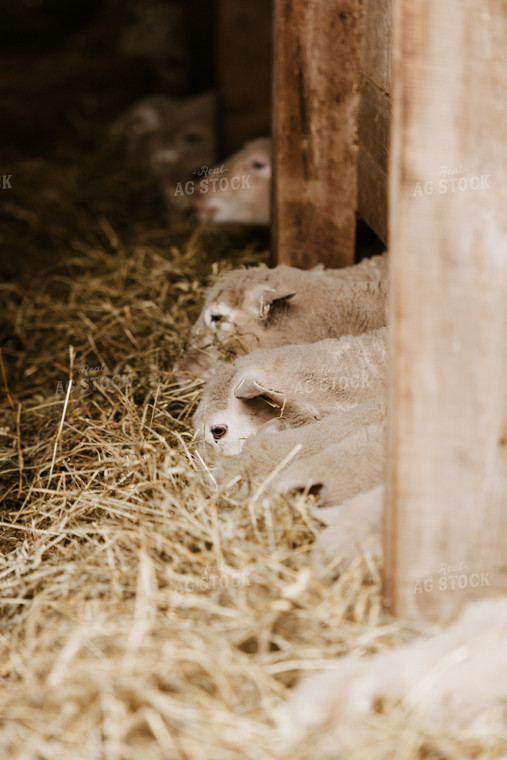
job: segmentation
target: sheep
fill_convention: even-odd
[[[386,255],[370,262],[338,270],[315,270],[305,271],[283,265],[270,269],[263,265],[254,268],[234,270],[223,275],[207,293],[202,311],[191,331],[188,349],[174,369],[175,380],[181,385],[189,378],[207,378],[218,360],[244,354],[256,348],[272,348],[290,344],[304,344],[348,334],[355,335],[385,326],[388,284]]]
[[[216,166],[206,173],[196,185],[192,201],[198,218],[202,220],[210,220],[216,223],[233,222],[244,224],[268,226],[270,219],[271,163],[271,140],[261,138],[248,143],[243,149],[226,159],[220,166]]]
[[[368,425],[338,443],[333,443],[314,455],[288,465],[271,483],[271,490],[280,493],[288,493],[295,490],[318,491],[318,502],[321,507],[328,507],[342,504],[345,500],[359,493],[381,485],[385,478],[386,438],[385,423]]]
[[[382,555],[381,530],[385,487],[382,483],[371,489],[360,492],[336,506],[316,509],[314,514],[326,526],[318,536],[311,553],[312,566],[315,574],[332,580],[337,568],[350,564],[356,557],[365,552],[378,556]]]
[[[271,419],[282,416],[293,428],[317,420],[334,411],[350,407],[384,394],[386,390],[386,327],[360,335],[325,340],[305,345],[292,345],[268,349],[260,349],[238,358],[231,364],[222,363],[208,381],[192,421],[196,435],[219,454],[226,455],[237,454],[246,438]]]
[[[235,489],[241,495],[247,495],[252,487],[264,480],[286,460],[288,464],[299,460],[303,465],[306,459],[319,453],[331,443],[338,443],[357,432],[365,426],[384,421],[386,414],[386,406],[383,398],[377,398],[352,408],[333,413],[320,420],[295,429],[289,427],[279,418],[267,423],[254,435],[245,442],[239,455],[219,458],[213,472],[217,481],[222,484],[233,482]]]
[[[405,720],[410,714],[426,730],[447,733],[466,729],[471,734],[474,730],[473,721],[486,711],[496,712],[507,699],[507,596],[470,602],[455,622],[432,636],[422,636],[407,644],[359,660],[349,657],[333,662],[332,670],[322,672],[303,680],[276,716],[279,730],[289,741],[298,742],[306,731],[350,722],[352,718],[360,718],[374,712],[381,700],[395,700],[401,703],[399,713]],[[475,728],[484,732],[484,723],[478,721]]]
[[[137,101],[109,127],[109,139],[115,144],[122,147],[128,156],[133,159],[159,181],[169,206],[183,201],[190,202],[183,189],[178,193],[178,187],[186,186],[187,180],[191,180],[191,173],[214,162],[216,137],[213,124],[216,105],[216,95],[210,91],[184,99],[178,99],[156,95]]]

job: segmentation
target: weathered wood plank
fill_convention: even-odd
[[[394,21],[393,128],[390,195],[391,317],[392,345],[390,443],[385,535],[387,596],[395,615],[426,620],[446,620],[467,600],[507,588],[507,157],[504,146],[507,133],[507,5],[473,0],[396,0]]]
[[[359,149],[358,164],[358,211],[360,216],[378,236],[383,242],[387,244],[388,184],[388,162],[390,135],[390,117],[391,105],[389,96],[367,79],[361,76],[358,128]]]
[[[319,262],[336,267],[353,263],[357,197],[357,128],[360,34],[359,0],[275,0],[275,35],[273,113],[274,160],[274,243],[278,262],[308,268]]]
[[[363,35],[361,47],[361,74],[386,93],[391,93],[391,58],[392,36],[392,0],[363,0]]]
[[[223,157],[238,149],[249,140],[270,135],[270,127],[272,48],[272,0],[219,0],[218,19],[218,60],[217,64],[218,80],[220,152]]]
[[[388,177],[387,158],[389,150],[390,126],[391,57],[392,39],[392,0],[363,0],[363,25],[360,68],[361,72],[359,121],[358,128],[359,151],[358,164],[358,214],[364,220],[383,242],[387,244],[387,213]]]

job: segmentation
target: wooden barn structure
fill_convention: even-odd
[[[274,142],[273,240],[278,262],[307,268],[321,262],[331,267],[353,264],[357,216],[361,217],[388,247],[391,271],[389,448],[385,516],[386,602],[395,615],[425,621],[443,621],[454,615],[467,599],[507,590],[507,4],[498,0],[299,0],[220,0],[218,7],[218,60],[223,148],[225,152],[269,129],[269,84],[272,79],[272,131]],[[242,118],[247,111],[256,113],[255,124]]]

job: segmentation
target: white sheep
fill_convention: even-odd
[[[259,349],[228,364],[222,363],[208,381],[193,419],[193,425],[197,436],[221,454],[233,455],[238,453],[245,439],[270,419],[281,416],[293,427],[317,420],[332,412],[359,404],[384,394],[386,390],[386,327],[359,335],[325,340],[305,345],[291,345],[268,349]]]
[[[187,378],[199,377],[206,378],[219,359],[244,354],[256,348],[270,348],[293,344],[305,344],[349,334],[355,335],[386,325],[386,303],[388,288],[387,255],[351,267],[335,270],[318,269],[307,271],[283,265],[271,269],[261,265],[254,268],[234,270],[223,275],[207,293],[202,311],[191,331],[188,349],[174,369],[176,380],[183,384]]]
[[[109,137],[112,142],[124,148],[125,152],[149,173],[160,180],[161,186],[169,205],[183,201],[190,203],[190,190],[188,196],[183,189],[178,193],[179,185],[183,188],[197,176],[192,174],[212,165],[216,152],[216,138],[214,124],[214,116],[216,105],[216,95],[211,92],[205,92],[185,99],[179,99],[158,95],[147,97],[136,102],[117,118],[109,129]]]
[[[420,637],[408,644],[361,659],[346,657],[332,663],[332,669],[303,679],[277,716],[280,730],[290,741],[297,742],[307,730],[315,731],[350,722],[354,718],[363,718],[375,711],[375,706],[385,700],[399,702],[398,713],[406,721],[410,716],[429,731],[449,733],[466,729],[470,734],[474,731],[473,721],[486,711],[498,712],[507,701],[507,596],[471,602],[455,622],[434,635]],[[485,723],[477,723],[477,730],[484,732]]]
[[[264,226],[269,224],[270,214],[271,172],[271,140],[262,138],[248,143],[244,148],[231,156],[200,178],[195,187],[195,192],[192,199],[198,217],[203,220],[208,220],[218,223],[231,222]]]

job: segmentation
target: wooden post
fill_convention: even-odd
[[[358,158],[358,211],[360,216],[386,245],[387,244],[388,194],[388,162],[390,138],[391,104],[390,97],[391,87],[392,13],[391,0],[363,0],[363,30],[361,52],[360,102],[358,124],[359,153]]]
[[[274,37],[273,135],[274,141],[274,243],[278,262],[306,268],[319,263],[334,267],[353,264],[354,257],[357,193],[357,129],[360,35],[359,0],[275,0]]]
[[[272,0],[219,0],[218,23],[218,80],[220,153],[223,157],[239,149],[249,140],[270,135],[272,35]]]
[[[392,348],[390,442],[385,538],[387,599],[396,615],[428,621],[446,621],[467,601],[507,589],[507,154],[505,148],[507,132],[507,5],[471,0],[396,0],[394,6],[393,106],[390,203],[391,296],[390,313]]]

